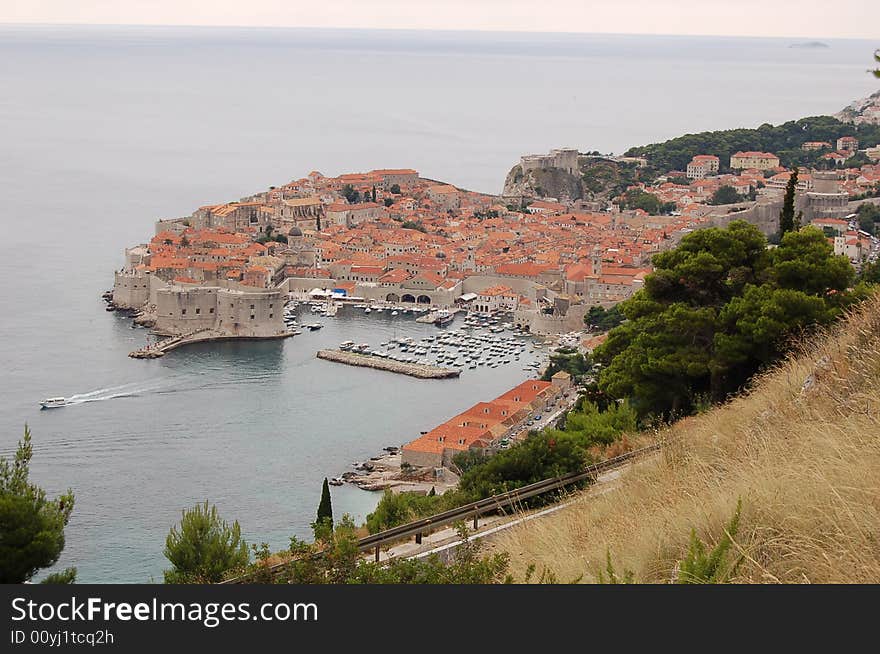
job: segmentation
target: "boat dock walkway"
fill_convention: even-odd
[[[338,350],[319,350],[316,356],[320,359],[342,363],[349,365],[365,367],[404,374],[423,379],[437,379],[454,378],[460,376],[460,370],[419,363],[411,363],[396,361],[367,354]]]
[[[162,357],[168,352],[183,346],[195,343],[231,340],[271,340],[290,337],[295,334],[291,331],[286,331],[278,334],[266,336],[238,336],[220,333],[207,329],[201,329],[181,335],[174,336],[143,347],[130,353],[128,357],[143,359],[150,359]]]

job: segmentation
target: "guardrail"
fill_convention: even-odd
[[[600,473],[620,467],[636,459],[660,449],[660,444],[653,444],[589,466],[581,470],[557,477],[544,480],[480,500],[362,538],[358,540],[358,552],[374,550],[375,561],[379,561],[381,546],[414,536],[419,544],[424,533],[448,525],[465,521],[472,518],[474,529],[478,528],[478,520],[481,515],[515,506],[529,498],[566,487],[585,480],[594,478]],[[287,561],[273,565],[254,573],[250,573],[222,582],[226,584],[246,583],[257,574],[275,576],[281,573],[291,563]]]

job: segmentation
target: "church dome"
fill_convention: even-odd
[[[289,231],[288,233],[288,237],[302,237],[303,233],[301,229],[297,226],[293,226]]]

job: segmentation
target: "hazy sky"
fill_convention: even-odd
[[[874,0],[244,0],[0,0],[0,22],[58,23],[216,25],[395,28],[681,34],[750,35],[759,36],[876,38],[880,42],[880,1]]]

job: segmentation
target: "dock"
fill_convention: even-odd
[[[452,368],[447,368],[418,363],[409,363],[392,360],[371,355],[339,350],[318,350],[317,358],[349,365],[364,367],[404,374],[422,379],[437,379],[456,378],[460,376],[460,370]]]
[[[204,329],[180,335],[173,336],[149,345],[129,353],[128,357],[142,359],[152,359],[162,357],[168,352],[183,346],[196,343],[236,340],[272,340],[290,337],[295,334],[291,331],[287,331],[272,335],[264,336],[239,336],[217,333],[212,330]]]

